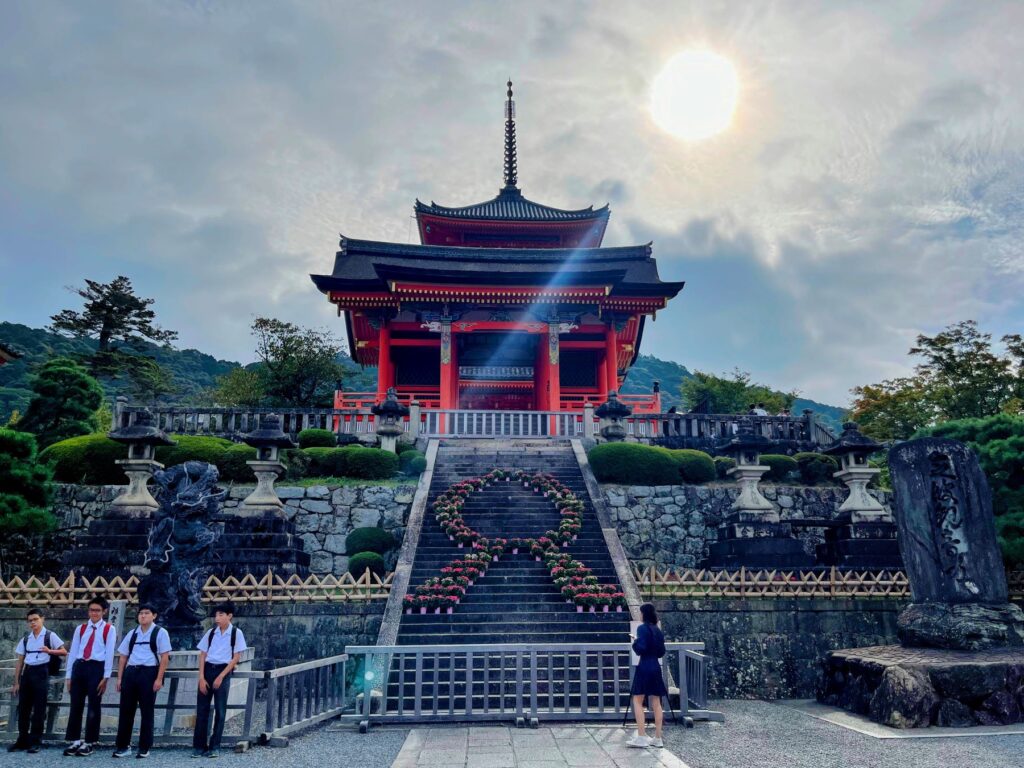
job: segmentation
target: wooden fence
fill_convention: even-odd
[[[269,571],[263,576],[248,575],[240,577],[209,577],[203,587],[203,603],[231,600],[238,603],[285,602],[341,602],[386,599],[390,593],[393,572],[381,577],[368,570],[357,578],[350,574],[300,577],[295,575],[283,577]],[[55,607],[85,605],[94,594],[102,594],[111,600],[120,599],[132,602],[136,599],[139,580],[137,576],[87,579],[71,574],[64,579],[31,577],[25,578],[15,577],[7,581],[0,580],[0,605],[9,606],[45,605]]]
[[[820,570],[745,569],[733,570],[662,570],[652,566],[634,570],[634,575],[642,595],[649,598],[756,597],[856,598],[875,597],[910,597],[909,583],[903,571],[844,571],[835,568]]]

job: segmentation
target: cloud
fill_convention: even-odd
[[[343,5],[320,2],[227,4],[114,2],[99,9],[72,2],[13,4],[1,28],[0,133],[0,315],[39,326],[71,300],[60,286],[126,272],[156,303],[160,323],[181,332],[182,343],[232,359],[251,360],[250,319],[261,314],[342,330],[330,307],[307,278],[330,267],[339,235],[414,242],[410,208],[415,197],[459,206],[491,197],[501,183],[504,79],[516,81],[521,186],[531,199],[566,207],[613,204],[606,244],[653,241],[664,279],[687,279],[685,292],[645,331],[644,350],[713,372],[740,366],[768,384],[843,403],[850,387],[909,370],[906,350],[916,335],[971,316],[996,335],[1021,329],[1024,262],[1024,110],[1019,89],[1024,67],[1013,32],[1024,22],[1024,7],[1014,3],[864,6],[858,3],[722,5],[521,2],[501,9],[480,3]],[[741,101],[731,130],[704,143],[684,144],[658,131],[648,117],[648,83],[669,55],[687,46],[711,47],[734,59],[741,76]]]

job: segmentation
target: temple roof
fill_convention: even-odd
[[[402,244],[342,238],[332,274],[310,276],[321,292],[340,291],[388,291],[393,281],[405,280],[454,284],[557,285],[610,285],[614,294],[674,296],[683,288],[683,282],[661,282],[650,244],[607,248],[562,249],[476,248]]]
[[[438,205],[432,201],[429,205],[417,200],[415,204],[416,213],[450,218],[480,220],[537,221],[570,221],[608,219],[610,213],[608,205],[595,210],[592,206],[576,210],[568,210],[551,207],[530,200],[524,197],[519,189],[506,187],[502,189],[496,197],[487,201],[463,207],[449,207]]]

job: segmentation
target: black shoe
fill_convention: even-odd
[[[77,751],[75,752],[75,756],[90,756],[93,752],[93,745],[86,743],[79,747]]]
[[[29,754],[36,754],[40,752],[42,748],[40,745],[36,744],[29,747],[26,751]]]
[[[136,759],[142,759],[147,758],[151,755],[149,751],[144,751],[146,752],[139,751],[135,756]]]
[[[205,757],[210,758],[219,758],[219,752],[215,749],[210,749],[205,753]]]
[[[206,751],[199,749],[194,749],[190,756],[192,758],[198,758],[206,756]]]
[[[123,758],[130,757],[132,753],[130,747],[131,746],[120,749],[115,750],[112,755],[113,758]]]
[[[63,750],[63,756],[73,756],[77,755],[78,750],[85,744],[80,741],[78,741],[71,744]]]
[[[11,753],[21,751],[26,751],[29,747],[17,742],[16,742],[7,747],[7,752]]]

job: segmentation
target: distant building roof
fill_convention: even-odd
[[[21,354],[10,347],[0,342],[0,365],[12,362],[22,356]]]
[[[491,200],[463,207],[445,207],[432,202],[428,205],[418,200],[415,205],[416,213],[450,218],[480,220],[535,221],[573,221],[607,219],[610,213],[608,205],[595,210],[592,206],[576,210],[565,210],[544,205],[525,198],[518,188],[504,188]]]

